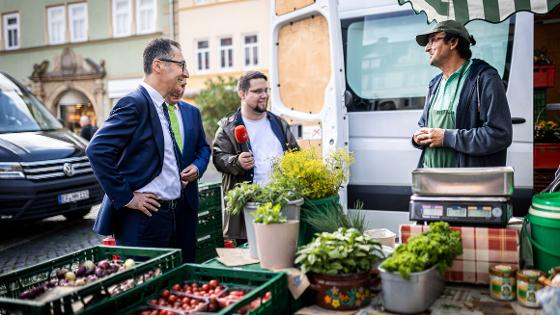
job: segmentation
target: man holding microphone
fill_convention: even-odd
[[[297,142],[290,130],[288,123],[281,118],[267,111],[269,94],[267,78],[263,73],[256,71],[249,71],[239,79],[238,92],[241,102],[240,109],[230,116],[220,120],[213,144],[213,162],[217,170],[222,173],[222,186],[225,193],[235,187],[236,183],[247,182],[265,185],[269,182],[272,169],[272,161],[276,158],[282,156],[285,151],[299,149]],[[224,225],[224,233],[225,237],[242,241],[246,239],[246,232],[243,219],[240,215],[232,216],[225,212]],[[248,136],[248,141],[244,142]]]

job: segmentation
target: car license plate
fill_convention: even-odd
[[[89,190],[81,190],[83,191],[71,192],[73,193],[62,194],[58,196],[58,203],[61,204],[78,201],[80,200],[84,200],[89,198]]]

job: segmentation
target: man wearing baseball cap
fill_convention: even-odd
[[[422,150],[418,167],[479,167],[502,166],[506,165],[507,149],[512,141],[512,122],[503,82],[495,68],[481,59],[471,59],[472,53],[469,46],[477,44],[475,40],[461,23],[450,19],[436,24],[430,31],[416,36],[416,42],[428,52],[429,64],[443,71],[431,80],[423,112],[418,124],[420,128],[415,131],[412,138],[413,145]]]

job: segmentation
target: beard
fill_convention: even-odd
[[[260,114],[261,114],[267,111],[267,103],[265,103],[261,106],[258,102],[252,109],[255,113]]]

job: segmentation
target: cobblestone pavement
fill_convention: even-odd
[[[34,222],[19,224],[4,225],[0,226],[0,274],[30,266],[76,251],[92,246],[101,244],[102,237],[91,230],[99,208],[97,205],[87,216],[80,220],[68,221],[62,215]],[[211,164],[201,180],[203,182],[212,182],[221,181],[220,175]]]
[[[68,221],[63,216],[58,216],[39,221],[17,225],[2,226],[0,233],[0,274],[26,267],[79,250],[92,246],[101,244],[102,237],[93,232],[92,228],[99,206],[95,206],[87,216],[80,220]]]

